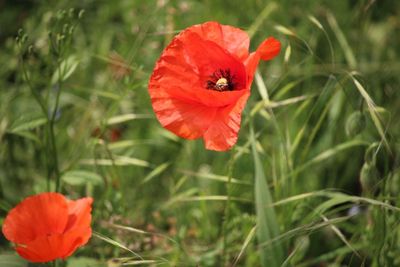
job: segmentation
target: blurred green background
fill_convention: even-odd
[[[63,193],[72,199],[90,195],[94,197],[93,224],[94,238],[65,263],[69,267],[133,265],[149,266],[400,266],[399,213],[399,153],[400,71],[400,2],[366,0],[354,1],[264,1],[258,0],[206,1],[130,0],[108,1],[73,0],[47,1],[0,0],[0,212],[2,221],[8,210],[28,195],[54,189],[55,176],[61,176]],[[238,27],[250,33],[252,51],[269,35],[282,41],[282,53],[274,61],[260,63],[250,98],[243,114],[238,143],[230,152],[206,151],[201,140],[192,141],[180,139],[162,128],[154,116],[147,90],[147,83],[155,63],[163,49],[181,29],[210,20]],[[0,262],[14,261],[21,266],[27,265],[13,257],[11,244],[2,237]]]

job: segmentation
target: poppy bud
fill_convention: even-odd
[[[349,116],[346,122],[346,126],[345,127],[347,136],[349,137],[353,137],[357,135],[363,131],[366,125],[366,122],[364,114],[359,111],[356,111]]]
[[[379,173],[375,165],[367,162],[365,162],[360,172],[360,181],[362,188],[363,192],[368,193],[372,193],[375,189],[379,179]]]

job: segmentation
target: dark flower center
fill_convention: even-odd
[[[234,79],[234,75],[231,75],[231,73],[229,69],[224,70],[220,69],[219,69],[212,74],[207,82],[206,88],[208,89],[222,92],[223,91],[230,91],[234,90],[235,84],[233,81]]]

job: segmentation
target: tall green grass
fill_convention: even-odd
[[[26,2],[1,2],[0,59],[0,204],[2,220],[8,210],[26,196],[57,188],[72,198],[87,195],[94,196],[93,229],[95,233],[89,244],[64,263],[67,267],[100,266],[390,266],[399,266],[399,122],[400,101],[398,89],[400,68],[399,3],[392,1],[198,1],[63,1]],[[261,62],[252,87],[252,94],[244,112],[238,143],[231,152],[219,153],[205,150],[201,141],[182,140],[162,128],[153,114],[147,90],[147,82],[155,62],[174,34],[187,27],[208,20],[214,20],[245,29],[251,37],[251,51],[265,38],[273,35],[282,41],[282,52],[275,61]],[[15,255],[9,242],[1,238],[0,266],[28,266]],[[57,44],[65,26],[74,26],[67,39]]]

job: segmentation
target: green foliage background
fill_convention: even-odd
[[[132,0],[100,1],[4,1],[0,3],[0,193],[1,221],[7,215],[7,211],[28,195],[55,189],[55,176],[62,177],[61,191],[72,199],[87,195],[94,196],[93,225],[94,235],[89,244],[63,264],[69,266],[116,266],[136,264],[142,266],[400,266],[399,244],[399,145],[400,1],[351,1],[263,1],[259,0],[205,1]],[[238,144],[230,151],[223,153],[205,150],[202,141],[182,140],[162,128],[153,114],[147,90],[147,83],[155,62],[175,34],[184,28],[213,19],[249,31],[252,51],[268,36],[276,36],[283,44],[281,55],[273,61],[260,63],[250,99],[243,114]],[[22,266],[27,264],[9,255],[13,247],[2,237],[0,264]],[[44,110],[36,101],[43,98]]]

